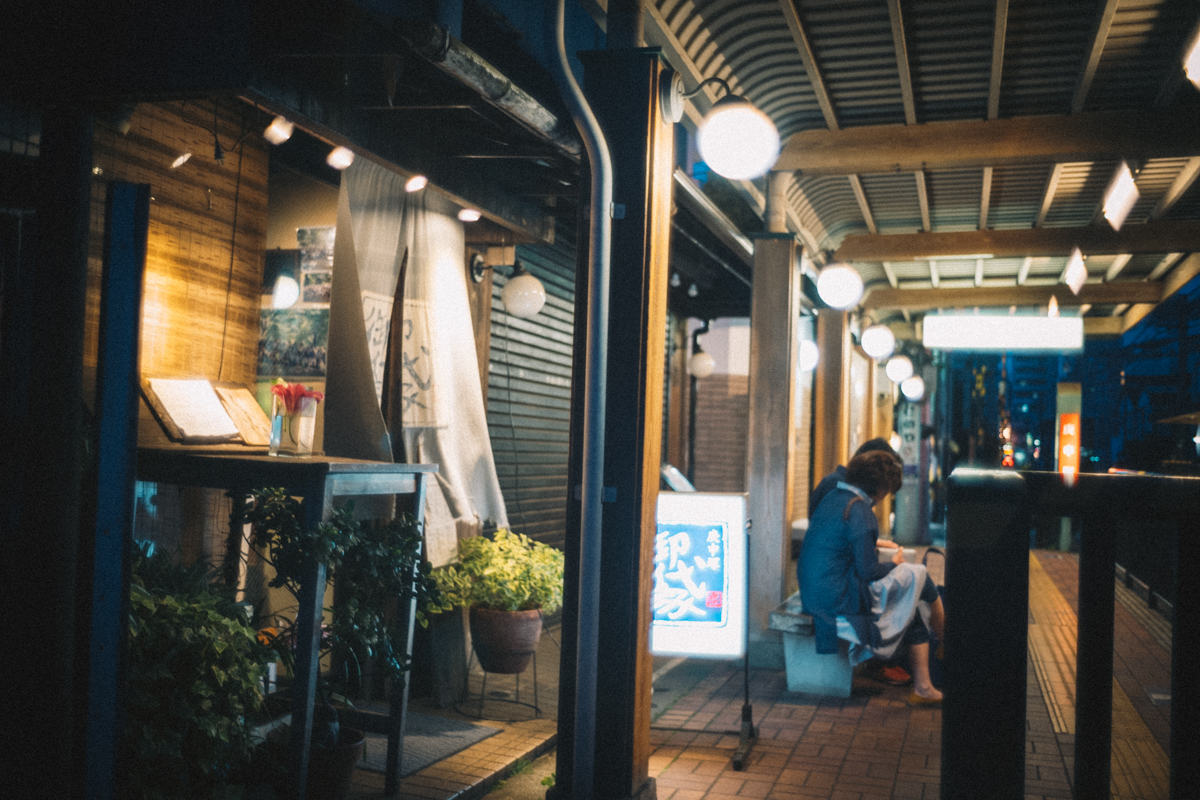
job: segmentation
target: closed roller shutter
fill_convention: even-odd
[[[497,273],[493,286],[487,417],[496,466],[512,529],[562,549],[565,537],[575,274],[575,251],[570,241],[551,245],[518,246],[518,260],[545,285],[548,300],[540,313],[530,320],[509,316],[500,298],[506,279]]]

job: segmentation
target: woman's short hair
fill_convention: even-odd
[[[903,475],[902,467],[898,459],[889,452],[878,450],[857,455],[848,463],[846,482],[861,489],[869,496],[873,498],[883,489],[888,494],[895,493],[901,487]]]

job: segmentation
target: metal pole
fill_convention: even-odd
[[[584,141],[591,170],[591,222],[584,415],[579,605],[572,795],[576,800],[586,800],[593,795],[596,691],[597,678],[601,547],[609,293],[609,273],[613,171],[608,146],[599,125],[570,68],[565,47],[564,22],[564,0],[546,0],[553,3],[554,37],[556,46],[555,79]]]

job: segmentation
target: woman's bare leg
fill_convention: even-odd
[[[930,649],[929,642],[909,646],[909,659],[914,682],[914,692],[921,697],[934,700],[942,700],[943,693],[933,686],[930,675],[929,662]]]
[[[944,642],[945,609],[941,597],[938,597],[934,602],[930,604],[931,612],[931,628],[939,643]]]

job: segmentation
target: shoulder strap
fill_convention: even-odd
[[[847,521],[849,517],[851,508],[857,503],[863,502],[861,497],[855,495],[847,504],[843,513],[843,521]]]

